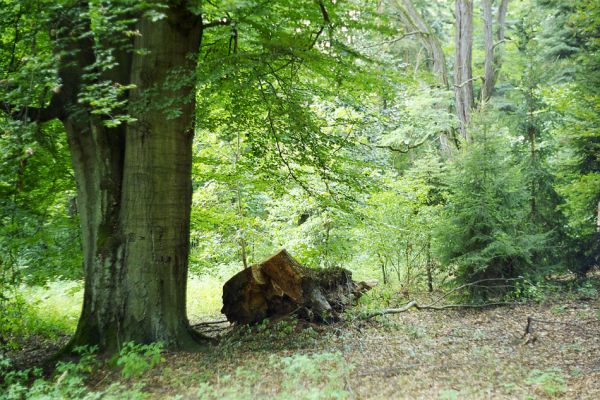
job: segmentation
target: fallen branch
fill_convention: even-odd
[[[483,308],[500,306],[511,305],[517,305],[522,304],[517,302],[500,302],[476,304],[450,304],[439,306],[435,306],[430,304],[426,305],[420,305],[414,299],[400,308],[393,308],[380,310],[372,312],[363,317],[363,319],[370,319],[374,317],[390,314],[396,314],[405,312],[413,308],[420,310],[443,310],[457,308],[459,309],[464,308]]]
[[[430,303],[425,305],[421,305],[415,300],[410,301],[400,308],[392,308],[375,311],[367,314],[362,319],[370,319],[376,316],[380,316],[388,314],[396,314],[405,312],[413,308],[420,310],[442,310],[456,308],[483,308],[507,305],[518,305],[518,302],[500,302],[476,304],[449,304],[438,306],[436,305],[444,299],[460,290],[464,289],[468,287],[478,286],[482,283],[487,282],[507,282],[525,279],[522,277],[515,278],[488,278],[465,284],[457,287],[439,297]]]
[[[225,319],[225,320],[210,321],[202,322],[192,325],[194,327],[203,326],[212,325],[216,324],[229,323],[229,321]]]

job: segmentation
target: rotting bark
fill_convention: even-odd
[[[245,324],[257,323],[267,318],[279,317],[292,314],[296,314],[301,318],[313,321],[327,321],[337,319],[343,310],[355,304],[359,297],[374,285],[364,282],[356,282],[352,280],[351,272],[342,268],[312,269],[302,266],[284,249],[264,261],[238,273],[226,282],[223,288],[223,306],[222,311],[230,322]]]

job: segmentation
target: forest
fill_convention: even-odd
[[[0,0],[0,399],[600,399],[600,2],[589,0]]]

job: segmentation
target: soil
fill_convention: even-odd
[[[284,319],[251,327],[233,327],[226,322],[197,326],[201,330],[220,338],[218,344],[209,346],[200,353],[165,353],[165,361],[141,381],[151,398],[198,398],[198,386],[205,383],[215,395],[226,389],[236,394],[238,384],[241,398],[272,398],[285,391],[287,378],[273,360],[300,354],[334,353],[342,357],[345,373],[334,377],[342,380],[343,394],[352,399],[488,399],[537,398],[600,399],[600,299],[596,297],[486,309],[454,310],[417,310],[365,320],[349,315],[345,322],[323,325]],[[12,355],[20,367],[33,362],[36,358],[53,352],[65,339],[52,343],[42,343]],[[99,390],[110,382],[121,380],[118,370],[105,367],[96,372],[89,389]],[[525,333],[528,317],[532,317],[529,332]],[[324,380],[328,379],[327,370],[321,370]],[[228,380],[226,376],[236,376],[235,382]]]

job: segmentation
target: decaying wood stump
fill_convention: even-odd
[[[226,282],[223,288],[223,306],[222,311],[230,322],[246,324],[256,323],[266,318],[288,315],[294,313],[304,319],[320,321],[336,319],[344,309],[355,304],[361,294],[370,289],[373,285],[363,282],[353,282],[350,271],[342,268],[314,269],[303,267],[283,249],[266,260],[241,271]]]

